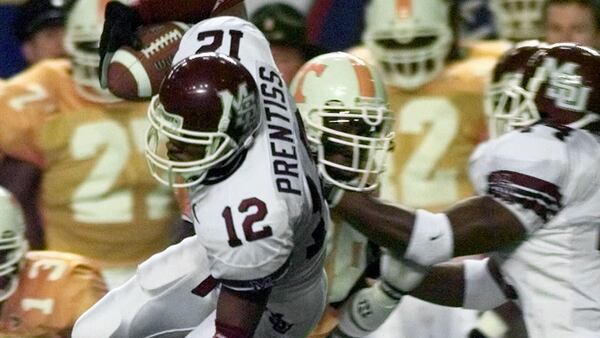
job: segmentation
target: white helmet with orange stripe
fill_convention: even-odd
[[[386,154],[393,138],[393,117],[388,107],[385,89],[378,73],[363,60],[347,53],[336,52],[321,55],[307,62],[297,73],[292,82],[290,89],[305,122],[308,140],[318,156],[318,164],[321,175],[329,182],[344,189],[359,191],[370,191],[378,186],[378,176],[382,172]]]
[[[366,16],[366,24],[363,40],[367,47],[373,54],[379,65],[387,83],[406,90],[413,90],[429,82],[441,72],[453,42],[453,31],[450,18],[450,4],[445,0],[373,0],[367,9]]]

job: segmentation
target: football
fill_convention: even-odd
[[[170,69],[172,60],[178,49],[179,43],[185,32],[189,28],[186,24],[178,22],[169,22],[160,24],[141,27],[137,32],[141,45],[141,49],[137,50],[129,46],[124,46],[118,49],[111,59],[108,66],[107,81],[108,88],[115,96],[128,100],[148,100],[158,92],[161,82]]]

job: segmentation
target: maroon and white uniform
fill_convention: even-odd
[[[209,174],[202,184],[191,188],[187,199],[191,207],[185,217],[194,223],[196,235],[154,256],[140,266],[135,277],[119,288],[112,291],[77,322],[72,337],[147,337],[160,334],[185,334],[199,325],[215,308],[220,286],[247,292],[272,287],[266,310],[255,333],[255,337],[306,337],[320,317],[326,303],[326,284],[323,266],[325,251],[326,222],[329,218],[327,206],[321,195],[318,172],[306,145],[299,115],[270,54],[267,39],[251,24],[235,17],[220,17],[204,21],[191,28],[184,36],[174,63],[204,48],[228,54],[235,50],[240,60],[253,76],[259,89],[262,124],[251,147],[247,150],[238,168],[228,176]]]
[[[600,226],[600,136],[589,131],[556,125],[538,124],[521,131],[514,131],[481,145],[473,155],[470,172],[478,193],[492,196],[518,217],[527,230],[528,238],[513,248],[492,254],[492,260],[496,263],[505,282],[513,288],[523,311],[529,336],[533,338],[551,337],[572,338],[600,337],[600,253],[598,249],[598,233]]]

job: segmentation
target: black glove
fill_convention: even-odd
[[[135,32],[143,23],[141,16],[133,9],[117,1],[112,1],[107,4],[105,12],[105,19],[99,47],[100,61],[100,83],[103,88],[107,88],[107,80],[108,66],[113,55],[120,47],[127,45],[139,50],[141,48],[141,44]]]

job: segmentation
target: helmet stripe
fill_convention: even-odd
[[[375,82],[372,77],[371,71],[367,65],[363,63],[352,62],[352,66],[356,76],[358,82],[360,95],[364,97],[371,97],[375,96]]]
[[[396,0],[396,12],[399,18],[404,19],[405,19],[409,18],[412,14],[412,0]]]

